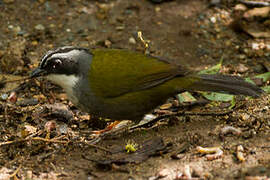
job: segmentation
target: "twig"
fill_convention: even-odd
[[[1,83],[1,84],[12,83],[19,81],[31,79],[31,77],[25,77],[27,78],[23,78],[14,80],[5,80],[7,81],[3,80]]]
[[[196,112],[184,111],[178,112],[175,114],[176,116],[181,115],[188,115],[203,116],[223,116],[229,114],[233,112],[233,110],[227,110],[229,111],[219,112]]]
[[[143,32],[139,31],[137,32],[137,36],[144,46],[144,50],[145,52],[143,53],[148,54],[149,54],[148,49],[149,49],[149,45],[150,41],[148,40],[143,39],[142,33]]]
[[[28,140],[35,140],[47,142],[56,143],[61,143],[65,144],[69,142],[67,141],[62,141],[53,139],[49,139],[38,137],[34,137]]]
[[[19,170],[21,169],[22,165],[21,163],[18,168],[9,176],[10,178],[14,177],[15,180],[15,177]]]
[[[28,140],[32,138],[37,135],[41,135],[44,131],[42,130],[40,130],[36,132],[31,134],[24,139],[27,140]]]
[[[8,145],[11,144],[23,142],[27,141],[27,139],[25,139],[21,140],[9,141],[4,142],[0,142],[0,146]]]
[[[223,156],[223,152],[221,148],[219,147],[211,147],[205,148],[200,146],[196,146],[198,147],[196,148],[199,153],[203,154],[207,154],[206,156],[207,160],[214,160],[222,157]]]
[[[112,152],[108,149],[94,144],[92,144],[88,142],[82,142],[84,141],[80,142],[79,141],[76,143],[83,143],[89,146],[94,148],[99,149],[106,152],[110,153]]]
[[[239,0],[239,2],[244,4],[248,6],[257,6],[261,7],[266,6],[270,6],[270,3],[268,2],[257,1],[253,1]]]
[[[241,162],[247,161],[246,160],[244,156],[244,149],[242,145],[238,145],[237,147],[236,154],[237,159]]]
[[[24,142],[33,140],[42,141],[54,143],[60,143],[64,144],[69,142],[67,141],[62,141],[54,139],[49,139],[38,137],[27,137],[27,138],[19,140],[12,141],[0,142],[0,146],[2,146],[12,144]]]
[[[54,154],[59,152],[61,149],[57,150],[52,151],[54,152],[45,153],[47,154],[42,154],[39,156],[38,157],[38,161],[40,162],[45,160],[43,159],[45,159]]]

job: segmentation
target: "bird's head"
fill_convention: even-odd
[[[68,89],[73,88],[69,86],[74,86],[80,77],[84,75],[86,69],[89,69],[88,65],[92,58],[91,53],[86,49],[77,47],[69,46],[61,47],[55,50],[51,50],[46,53],[41,59],[39,66],[31,73],[30,77],[33,78],[43,76],[47,77],[47,79],[58,85],[62,86],[64,89]]]

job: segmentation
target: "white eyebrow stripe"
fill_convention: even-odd
[[[74,49],[68,52],[56,53],[51,56],[50,59],[53,58],[61,58],[59,59],[64,58],[68,58],[78,55],[80,52],[80,50],[76,49]]]
[[[42,58],[41,62],[39,63],[42,64],[45,62],[43,61],[46,61],[47,57],[52,53],[55,51],[49,50]],[[46,64],[47,63],[45,63],[45,64]]]
[[[65,49],[72,48],[72,46],[65,46],[67,47],[56,49],[58,50],[52,51],[48,51],[46,55],[45,54],[41,61],[40,65],[43,67],[45,67],[50,60],[51,59],[59,58],[60,59],[66,58],[70,58],[75,55],[79,53],[80,53],[81,50],[79,49],[71,49],[70,51],[66,52],[60,52]],[[59,53],[56,51],[60,51]],[[54,55],[51,55],[52,54]]]

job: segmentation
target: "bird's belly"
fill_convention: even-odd
[[[141,120],[144,115],[149,112],[157,106],[160,104],[155,104],[151,103],[151,104],[144,102],[145,103],[129,102],[119,101],[115,102],[115,100],[105,100],[107,101],[101,104],[96,104],[93,106],[87,106],[87,108],[81,108],[83,109],[87,112],[95,116],[107,118],[115,120]]]
[[[86,101],[88,103],[82,105],[81,109],[91,114],[96,116],[101,117],[117,120],[131,120],[138,121],[142,119],[144,115],[148,113],[152,110],[166,101],[171,95],[159,93],[153,93],[153,91],[150,93],[146,91],[141,91],[137,92],[130,93],[112,98],[106,98],[94,99],[92,98]]]
[[[80,94],[80,98],[78,105],[83,111],[90,113],[90,115],[107,118],[115,120],[141,120],[145,114],[149,113],[152,110],[166,101],[170,97],[176,94],[176,88],[174,88],[174,84],[170,83],[173,81],[170,81],[155,87],[143,90],[131,92],[115,97],[102,97],[95,95],[95,93],[91,91],[85,91]],[[85,87],[80,89],[86,89]]]

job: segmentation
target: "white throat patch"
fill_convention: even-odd
[[[46,77],[46,78],[55,84],[61,86],[66,92],[71,101],[75,104],[77,104],[78,100],[73,92],[73,87],[75,86],[79,79],[80,78],[74,75],[52,74],[51,74]]]

